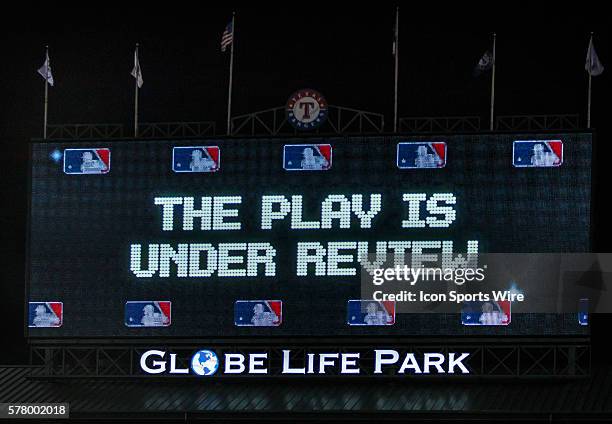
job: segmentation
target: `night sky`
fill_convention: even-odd
[[[135,8],[107,9],[36,10],[7,13],[0,34],[1,67],[0,72],[0,130],[2,177],[1,252],[3,256],[2,283],[3,314],[11,324],[4,335],[14,343],[1,354],[12,360],[23,352],[22,331],[27,195],[28,139],[42,137],[44,80],[35,71],[44,62],[44,44],[49,44],[55,85],[49,89],[49,123],[124,123],[128,133],[133,123],[134,79],[130,76],[135,42],[141,43],[140,58],[144,82],[140,98],[140,122],[195,121],[216,121],[219,134],[225,130],[225,118],[229,54],[220,52],[220,36],[234,8],[153,10],[144,5],[139,13]],[[542,10],[536,16],[521,7],[489,3],[487,9],[463,11],[464,18],[450,10],[441,18],[440,10],[424,12],[407,4],[400,11],[400,116],[437,116],[480,115],[483,123],[488,122],[490,74],[474,79],[471,72],[485,50],[491,48],[491,32],[497,31],[496,111],[500,114],[580,114],[583,124],[586,120],[587,76],[584,66],[590,30],[595,32],[595,47],[607,71],[593,79],[593,125],[597,130],[595,220],[595,250],[610,251],[609,226],[597,211],[604,204],[609,173],[605,158],[610,156],[608,90],[603,91],[612,70],[612,59],[609,52],[609,22],[602,21],[597,10],[568,10],[564,16]],[[387,131],[391,131],[393,104],[393,69],[392,42],[395,4],[377,2],[376,6],[356,8],[314,4],[295,4],[295,8],[271,7],[236,7],[234,116],[283,105],[291,93],[299,88],[312,87],[323,93],[330,104],[386,114]]]

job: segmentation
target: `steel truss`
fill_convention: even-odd
[[[410,133],[458,133],[488,131],[488,127],[485,128],[481,126],[481,118],[478,116],[455,116],[451,117],[405,117],[399,119],[399,131]],[[518,115],[498,116],[495,120],[495,131],[528,131],[551,130],[575,130],[580,128],[579,121],[579,115],[575,114],[566,114],[562,115]]]
[[[532,377],[569,378],[590,376],[591,360],[590,342],[588,338],[572,339],[535,338],[516,340],[506,338],[468,339],[455,338],[444,341],[419,339],[391,341],[380,340],[367,342],[328,343],[314,342],[307,343],[294,341],[283,343],[277,339],[269,342],[223,341],[201,341],[179,342],[154,340],[146,344],[126,341],[116,342],[90,342],[72,343],[48,341],[32,344],[30,348],[30,361],[33,366],[31,377],[48,378],[126,378],[149,377],[140,369],[139,362],[141,354],[148,350],[156,349],[177,355],[177,365],[182,368],[189,368],[190,359],[195,351],[205,348],[214,350],[220,358],[224,353],[268,353],[270,365],[268,374],[281,378],[280,360],[284,350],[289,349],[296,366],[303,366],[306,353],[359,352],[361,364],[373,364],[374,349],[394,349],[401,353],[411,352],[417,355],[427,352],[446,353],[471,353],[466,364],[470,370],[470,374],[461,377],[527,378]],[[362,367],[361,377],[381,377],[367,367]],[[396,369],[389,367],[387,377],[407,378],[394,373]],[[221,378],[238,378],[225,375]],[[174,375],[167,378],[179,378]],[[430,374],[428,378],[437,376]]]
[[[264,136],[310,134],[334,135],[369,134],[379,134],[384,132],[384,116],[381,114],[337,106],[329,106],[328,120],[316,131],[297,131],[286,119],[285,108],[281,106],[235,117],[231,121],[231,136]],[[399,119],[399,133],[463,133],[488,131],[488,127],[483,129],[480,116],[453,116],[449,117],[404,117]],[[579,114],[566,114],[564,115],[518,115],[498,116],[495,120],[495,131],[575,130],[580,129]],[[140,123],[138,132],[139,138],[149,139],[160,138],[170,139],[207,137],[216,136],[216,124],[213,120],[199,122],[182,122]],[[64,124],[62,125],[48,125],[48,139],[54,140],[65,139],[109,139],[122,138],[127,135],[123,124]]]
[[[579,114],[566,114],[564,115],[521,115],[499,116],[495,119],[495,129],[498,131],[507,131],[505,130],[518,131],[545,130],[572,130],[579,129]]]
[[[139,123],[138,134],[139,138],[178,138],[201,137],[214,136],[216,131],[216,124],[212,121],[206,121],[202,122],[175,122],[153,123]]]
[[[480,117],[476,116],[457,116],[455,117],[405,117],[399,119],[399,132],[421,133],[458,132],[469,132],[480,131]]]
[[[298,131],[286,120],[286,110],[284,106],[263,110],[231,118],[231,135],[238,136],[275,135],[318,134],[375,134],[384,132],[384,114],[375,113],[343,107],[329,105],[328,110],[328,117],[325,123],[315,131]]]
[[[138,129],[138,138],[150,139],[151,138],[166,138],[170,139],[203,137],[214,136],[216,132],[216,124],[212,121],[202,121],[200,122],[173,122],[151,123],[140,123]],[[48,130],[47,139],[109,139],[122,138],[126,136],[123,124],[64,124],[60,125],[47,125]]]
[[[64,124],[60,125],[47,125],[47,139],[89,139],[112,138],[122,138],[124,135],[124,129],[122,124]]]

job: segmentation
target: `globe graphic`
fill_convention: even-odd
[[[210,376],[216,373],[218,369],[219,364],[217,355],[213,351],[207,350],[198,350],[193,356],[191,360],[191,368],[194,373],[200,376]]]

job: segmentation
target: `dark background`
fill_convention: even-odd
[[[44,82],[35,70],[42,64],[45,44],[49,44],[56,86],[50,89],[49,123],[132,123],[134,80],[129,74],[132,67],[134,42],[140,42],[144,86],[141,92],[141,122],[216,120],[220,130],[224,130],[228,56],[219,51],[219,37],[231,15],[232,7],[209,9],[180,6],[156,10],[150,6],[113,8],[106,5],[93,8],[42,9],[32,5],[27,9],[7,11],[0,33],[2,60],[0,71],[0,120],[2,208],[1,212],[2,300],[4,321],[2,362],[26,362],[22,323],[24,298],[26,184],[28,139],[42,135],[43,94]],[[596,31],[595,43],[600,59],[608,69],[594,81],[592,122],[596,132],[594,218],[594,251],[609,251],[610,226],[605,209],[609,173],[606,157],[610,157],[607,79],[612,68],[609,52],[609,25],[602,10],[573,7],[563,11],[558,4],[525,8],[514,3],[476,5],[470,9],[424,10],[409,5],[402,9],[400,36],[400,116],[481,115],[486,122],[488,110],[489,78],[472,78],[472,68],[490,44],[490,32],[497,31],[497,65],[496,112],[500,114],[528,114],[579,113],[586,120],[587,75],[584,66],[589,31]],[[284,104],[289,94],[299,87],[316,87],[333,104],[384,113],[391,122],[393,101],[393,60],[391,50],[394,4],[378,4],[374,7],[355,7],[297,3],[294,8],[267,6],[237,7],[234,115]],[[608,322],[596,316],[592,325],[596,353]]]
[[[478,240],[478,252],[522,253],[527,252],[588,252],[590,239],[591,155],[591,134],[520,134],[520,139],[561,139],[564,143],[564,161],[560,168],[525,169],[512,167],[513,140],[518,136],[503,133],[492,135],[467,135],[392,137],[265,138],[192,141],[136,141],[57,143],[52,141],[33,144],[29,292],[29,301],[63,301],[65,319],[61,328],[30,328],[30,337],[58,337],[175,336],[179,337],[278,336],[331,336],[538,335],[584,334],[585,328],[579,325],[575,314],[558,315],[514,314],[510,327],[484,328],[461,326],[458,305],[455,314],[397,314],[393,327],[349,327],[346,323],[346,301],[359,298],[364,279],[354,250],[339,253],[353,255],[354,263],[338,265],[358,268],[356,276],[315,276],[312,263],[306,276],[297,276],[297,242],[367,241],[371,257],[375,256],[377,241],[405,240],[424,241],[432,240],[453,241],[453,254],[466,256],[467,240]],[[130,243],[141,244],[143,269],[147,269],[150,243],[178,244],[206,242],[216,247],[218,243],[269,242],[276,250],[276,276],[236,277],[178,277],[175,263],[170,264],[170,277],[137,278],[130,270]],[[331,194],[363,194],[363,208],[369,210],[371,193],[381,193],[382,205],[370,228],[362,228],[354,215],[349,229],[341,229],[335,220],[331,230],[291,230],[290,218],[274,222],[271,230],[261,230],[261,195],[303,195],[303,220],[321,220],[321,202]],[[174,208],[174,231],[163,231],[161,207],[155,205],[154,197],[192,196],[199,210],[202,196],[241,196],[242,204],[232,206],[240,215],[227,221],[242,223],[240,231],[202,231],[196,218],[194,231],[182,230],[182,205]],[[446,228],[401,228],[401,222],[408,217],[408,205],[401,199],[405,192],[454,193],[456,219]],[[52,151],[93,146],[111,148],[111,170],[107,175],[67,175],[49,156]],[[397,168],[397,141],[446,141],[448,161],[443,169],[401,170]],[[236,300],[282,299],[284,320],[280,328],[247,328],[234,326],[233,304]],[[288,172],[283,169],[283,144],[328,143],[333,147],[332,168],[324,172]],[[173,146],[218,144],[221,151],[221,169],[214,174],[175,173],[171,170]],[[172,300],[172,325],[167,328],[127,328],[122,324],[125,300]],[[535,278],[519,270],[509,278],[489,278],[482,283],[490,290],[496,287],[509,288],[513,278],[528,298],[545,284],[541,273]],[[522,310],[542,312],[536,305],[527,303]],[[429,215],[422,204],[421,217]],[[234,251],[231,256],[247,254]]]

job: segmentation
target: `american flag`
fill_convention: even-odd
[[[226,27],[222,35],[221,42],[221,52],[225,52],[227,47],[233,43],[233,21],[230,21]]]

